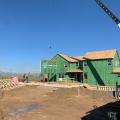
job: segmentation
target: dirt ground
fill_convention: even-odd
[[[0,120],[81,120],[81,116],[82,118],[86,113],[87,112],[91,110],[96,106],[98,107],[110,102],[114,101],[114,98],[111,96],[104,94],[106,93],[95,91],[91,91],[84,88],[80,88],[79,91],[79,95],[78,92],[78,88],[58,88],[60,89],[50,87],[34,86],[25,86],[23,87],[14,89],[9,91],[1,92],[0,95]],[[31,111],[18,114],[15,116],[10,116],[9,113],[13,112],[20,108],[22,108],[33,103],[38,104],[38,108],[31,110]]]

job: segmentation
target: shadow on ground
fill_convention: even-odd
[[[86,115],[81,119],[84,120],[120,120],[120,101],[115,101],[117,102],[112,102],[104,105],[100,107],[93,106],[94,110],[87,112]]]

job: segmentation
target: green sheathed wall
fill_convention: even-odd
[[[50,62],[43,60],[41,63],[41,73],[44,74],[49,74],[49,81],[57,81],[59,77],[59,74],[64,74],[64,78],[69,78],[69,75],[66,74],[67,71],[72,69],[76,69],[77,68],[76,63],[73,63],[69,62],[59,55],[54,56],[51,60],[52,61],[57,61],[55,62]],[[69,65],[69,67],[64,67],[64,63],[68,63]],[[44,67],[44,65],[45,63],[47,67]]]
[[[84,73],[88,74],[87,75],[87,79],[84,79],[84,82],[89,84],[96,85],[109,85],[107,86],[111,85],[109,86],[115,85],[115,84],[117,80],[119,84],[120,82],[120,76],[119,78],[117,74],[114,74],[112,73],[113,69],[120,67],[119,62],[119,57],[117,53],[112,61],[112,65],[108,65],[108,60],[104,59],[106,60],[87,60],[87,66],[82,67],[84,68]]]

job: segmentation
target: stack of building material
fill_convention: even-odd
[[[19,83],[17,78],[15,77],[16,78],[8,79],[1,79],[0,82],[0,89],[7,90],[15,88],[19,86]]]

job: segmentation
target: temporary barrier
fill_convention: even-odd
[[[104,91],[115,91],[117,89],[115,87],[111,86],[97,86],[97,90]]]

